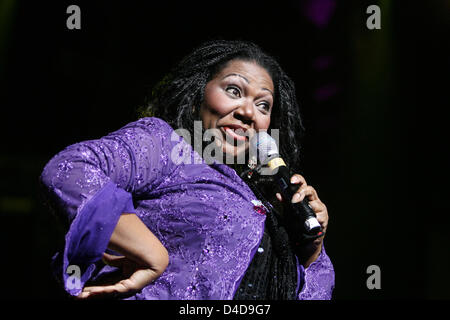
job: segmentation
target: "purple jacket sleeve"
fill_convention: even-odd
[[[305,269],[302,265],[298,264],[299,286],[300,291],[297,296],[299,300],[331,300],[335,282],[335,278],[334,269],[331,261],[322,246],[322,250],[318,258]]]
[[[40,178],[43,192],[49,206],[66,223],[67,229],[64,249],[53,257],[53,268],[56,275],[63,284],[67,292],[73,295],[78,295],[87,281],[92,277],[97,268],[96,262],[100,260],[121,214],[135,212],[132,196],[155,188],[171,171],[172,163],[169,158],[172,146],[171,137],[172,130],[168,124],[157,118],[143,118],[124,127],[100,139],[82,142],[69,146],[50,160],[45,167]]]

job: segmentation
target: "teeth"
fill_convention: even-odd
[[[228,128],[236,134],[241,135],[245,135],[245,131],[244,130],[239,128],[238,129]]]
[[[235,139],[242,140],[242,141],[246,140],[246,138],[244,130],[240,128],[236,129],[231,128],[227,127],[223,128],[230,133],[232,133],[235,137]],[[238,137],[240,138],[237,138]]]

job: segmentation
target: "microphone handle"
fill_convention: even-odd
[[[279,166],[274,170],[278,170],[275,175],[278,184],[282,195],[285,200],[289,205],[291,209],[286,215],[286,227],[291,230],[290,234],[295,237],[294,242],[299,243],[315,239],[323,235],[322,228],[317,220],[316,215],[310,206],[309,202],[306,198],[297,203],[291,203],[291,199],[298,189],[298,185],[292,184],[290,182],[290,174],[288,168],[285,166]]]

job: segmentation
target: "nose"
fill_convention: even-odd
[[[234,116],[237,120],[238,119],[244,123],[244,124],[251,125],[255,119],[255,111],[254,106],[252,101],[246,100],[245,100],[238,106],[234,112]]]

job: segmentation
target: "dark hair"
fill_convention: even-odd
[[[183,59],[154,88],[148,105],[140,113],[140,117],[153,116],[161,118],[169,123],[174,129],[183,128],[193,134],[194,126],[194,120],[199,120],[199,108],[203,101],[206,84],[231,61],[237,59],[247,61],[254,61],[268,72],[274,84],[274,103],[271,115],[270,129],[279,129],[280,137],[280,151],[291,170],[296,170],[299,164],[300,154],[300,141],[304,131],[295,92],[295,86],[274,58],[262,51],[260,47],[251,42],[217,40],[204,43]],[[261,283],[260,288],[267,288],[268,292],[261,292],[266,299],[296,299],[296,281],[297,273],[294,253],[290,247],[287,234],[282,225],[277,222],[275,212],[271,210],[266,221],[270,239],[277,254],[270,257],[270,270],[273,274],[267,280],[262,280],[257,277]],[[258,267],[258,261],[253,261],[241,283],[242,286],[259,274]],[[257,190],[263,191],[264,186],[256,181],[248,185],[259,194],[261,199],[265,197]],[[238,293],[235,298],[247,298]]]
[[[174,129],[184,128],[193,134],[193,120],[200,120],[198,110],[204,98],[205,85],[230,61],[236,59],[255,62],[267,70],[273,81],[275,90],[274,105],[272,111],[270,128],[280,129],[280,152],[292,170],[299,166],[300,154],[300,140],[303,135],[304,129],[300,115],[293,82],[282,69],[275,59],[264,52],[254,43],[243,41],[237,41],[215,40],[204,43],[183,59],[154,88],[148,105],[140,112],[140,116],[155,116],[167,121]]]

